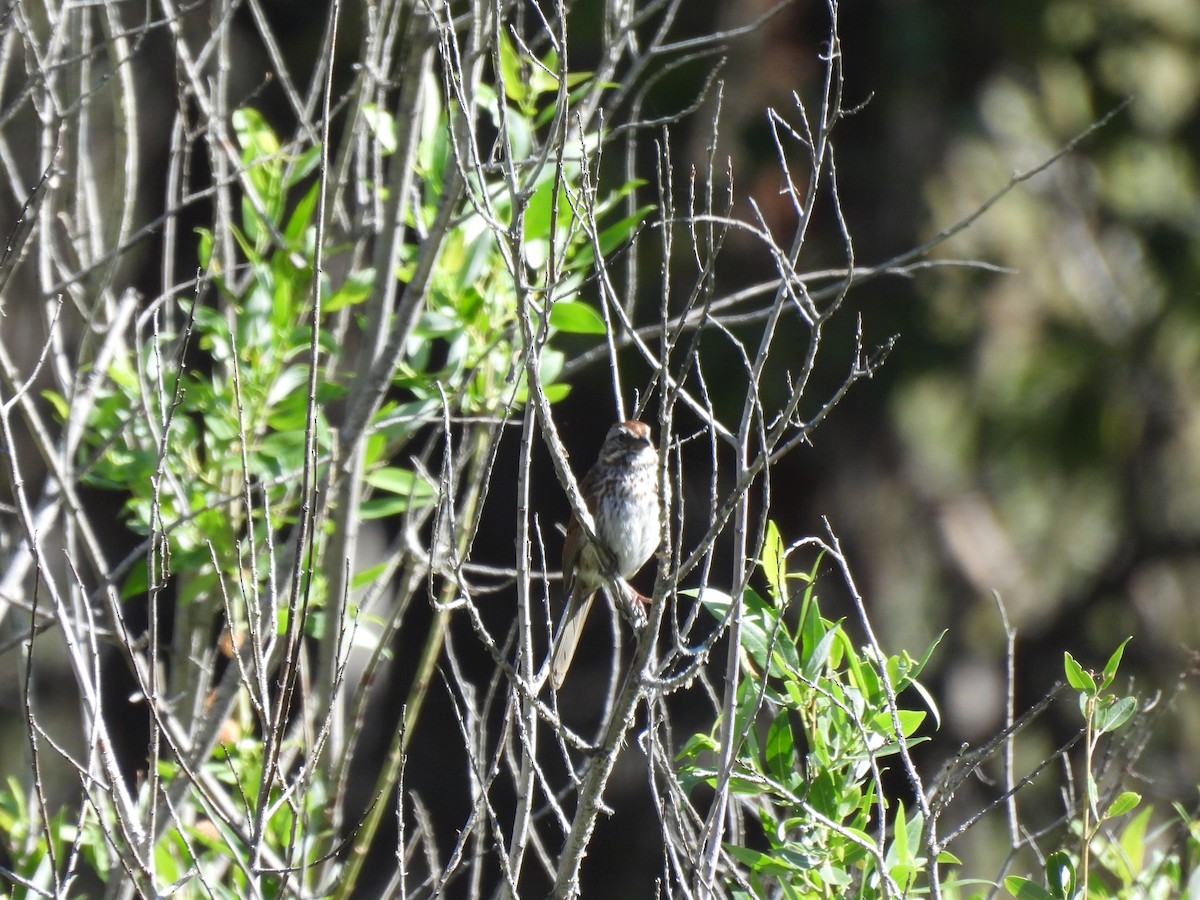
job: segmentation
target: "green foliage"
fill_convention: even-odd
[[[267,528],[280,529],[296,516],[309,400],[307,393],[318,186],[310,177],[320,158],[317,147],[290,156],[260,113],[242,108],[232,118],[245,175],[240,223],[231,227],[238,256],[229,259],[211,230],[199,230],[200,261],[219,290],[219,303],[180,302],[188,322],[175,333],[160,329],[151,341],[112,363],[86,434],[92,452],[84,476],[93,485],[125,491],[127,524],[142,534],[168,525],[172,569],[189,573],[191,595],[213,591],[218,574],[240,572],[247,551],[237,537],[250,529],[254,546],[263,546]],[[529,202],[524,209],[524,261],[508,258],[489,219],[511,224],[512,204],[502,182],[472,185],[480,205],[464,202],[433,269],[426,299],[393,382],[409,399],[388,401],[378,413],[375,437],[369,443],[363,518],[394,516],[436,501],[436,490],[423,476],[390,462],[421,422],[439,418],[444,403],[469,415],[494,415],[525,400],[514,264],[528,265],[536,322],[554,293],[546,328],[550,334],[603,335],[606,323],[595,309],[573,295],[593,269],[596,257],[628,239],[650,208],[587,233],[580,158],[568,158],[561,169],[548,159],[531,178]],[[317,446],[322,461],[333,451],[325,407],[348,391],[337,365],[345,314],[354,314],[374,290],[378,275],[370,268],[352,271],[338,287],[322,283],[320,350],[329,363],[317,385]],[[426,227],[435,220],[448,172],[448,118],[443,104],[429,104],[419,150],[420,202],[410,218]],[[551,400],[563,398],[570,388],[556,381],[565,357],[550,345],[541,351],[541,373]],[[387,154],[394,147],[396,126],[387,113],[372,106],[367,121]],[[404,244],[395,274],[403,283],[411,278],[421,245]],[[635,184],[631,182],[588,209],[606,220]],[[122,593],[131,597],[148,589],[144,570],[129,573]],[[519,104],[502,112],[510,127],[520,120],[529,134],[537,127]],[[241,484],[249,482],[263,490],[267,503],[246,508]],[[480,102],[499,120],[496,94],[483,90]],[[182,369],[197,347],[204,355],[204,366]],[[55,394],[51,400],[65,417],[69,404]],[[505,83],[510,97],[519,82],[510,77]],[[527,72],[544,74],[548,59]]]
[[[1140,798],[1134,792],[1122,792],[1105,810],[1089,841],[1090,870],[1087,878],[1088,892],[1083,893],[1083,877],[1077,856],[1066,850],[1057,850],[1049,854],[1043,867],[1043,883],[1023,876],[1009,876],[1003,880],[1008,893],[1019,900],[1066,900],[1090,898],[1109,900],[1165,900],[1190,895],[1189,890],[1195,879],[1192,862],[1200,851],[1200,835],[1194,815],[1177,808],[1178,820],[1150,828],[1154,809],[1146,805],[1134,816],[1120,823],[1114,821],[1139,806]],[[1080,822],[1072,823],[1072,832],[1078,837]]]
[[[125,493],[124,518],[131,530],[150,537],[151,564],[134,563],[124,574],[123,597],[152,597],[170,578],[178,588],[168,692],[179,709],[200,708],[203,697],[182,698],[212,677],[201,661],[223,616],[225,634],[243,635],[256,608],[271,611],[264,628],[284,634],[289,610],[277,597],[278,541],[299,518],[306,493],[301,481],[310,414],[315,425],[317,484],[325,483],[338,447],[328,408],[355,400],[354,360],[346,355],[347,334],[375,335],[393,324],[370,319],[383,278],[397,279],[399,294],[419,291],[418,313],[391,383],[362,388],[387,395],[366,434],[358,519],[401,516],[439,502],[439,488],[402,451],[420,428],[452,415],[496,417],[518,409],[526,400],[521,314],[527,309],[543,335],[540,372],[551,401],[566,396],[558,335],[604,336],[605,318],[578,293],[602,257],[629,239],[651,209],[625,207],[635,181],[600,195],[584,161],[602,139],[596,132],[578,136],[574,146],[522,170],[528,178],[518,202],[500,170],[475,169],[464,196],[448,208],[449,227],[440,243],[424,239],[444,211],[455,170],[449,131],[454,107],[430,81],[419,132],[414,189],[395,266],[385,273],[356,264],[371,254],[327,245],[313,346],[320,147],[287,145],[256,110],[243,107],[230,118],[241,162],[235,221],[198,230],[198,257],[209,289],[190,299],[164,299],[131,350],[114,355],[99,385],[80,451],[82,481]],[[233,739],[203,764],[210,784],[222,784],[238,809],[215,809],[194,790],[153,847],[156,888],[188,884],[199,874],[216,896],[274,896],[283,879],[259,871],[316,872],[335,868],[328,768],[299,766],[296,773],[264,772],[264,735],[276,725],[262,708],[242,703]],[[98,877],[107,877],[120,866],[112,852],[112,810],[88,805],[74,822],[60,811],[39,831],[26,795],[14,781],[0,792],[0,825],[6,866],[33,884],[49,884],[73,845]],[[503,91],[480,85],[479,110],[507,130],[514,158],[525,159],[548,136],[558,82],[554,54],[537,61],[523,55],[505,38],[499,51],[505,68]],[[319,561],[305,589],[307,634],[314,639],[332,634],[322,609],[325,580]],[[384,109],[367,104],[362,118],[382,157],[397,153],[399,127]],[[155,772],[163,788],[189,775],[161,760]],[[68,398],[52,392],[46,397],[65,422],[72,411]],[[369,584],[388,569],[379,565],[352,577],[356,589]],[[568,90],[584,89],[588,74],[565,75]],[[314,396],[308,391],[314,351],[319,359]],[[431,260],[421,257],[431,245],[441,249]],[[248,861],[249,852],[276,856]],[[384,189],[364,184],[383,201]],[[413,284],[423,265],[427,281]],[[346,272],[336,285],[328,272]]]
[[[1193,817],[1181,812],[1188,849],[1182,856],[1178,847],[1161,850],[1161,842],[1148,839],[1147,830],[1153,810],[1148,806],[1116,830],[1117,820],[1135,811],[1142,803],[1141,795],[1131,790],[1118,791],[1102,806],[1094,763],[1100,739],[1126,725],[1136,710],[1136,697],[1111,692],[1129,637],[1117,647],[1099,674],[1086,669],[1068,653],[1064,653],[1064,671],[1068,684],[1078,692],[1078,701],[1084,724],[1084,774],[1085,794],[1080,817],[1070,822],[1070,830],[1080,849],[1077,855],[1064,848],[1049,854],[1043,867],[1044,886],[1025,876],[1008,876],[1003,883],[1011,896],[1033,900],[1070,900],[1092,898],[1163,898],[1179,896],[1187,889],[1183,859],[1195,854],[1197,846]]]
[[[774,523],[769,523],[758,565],[768,587],[766,597],[748,588],[741,598],[741,669],[734,710],[732,760],[728,773],[729,798],[746,812],[742,838],[723,845],[735,869],[728,877],[731,897],[870,898],[928,895],[934,888],[945,898],[992,897],[998,888],[992,880],[949,877],[941,867],[962,866],[961,861],[943,848],[931,859],[928,824],[920,810],[883,793],[879,775],[901,749],[925,740],[917,733],[936,704],[918,680],[937,642],[916,659],[904,653],[882,659],[870,648],[856,649],[842,622],[822,617],[814,587],[822,559],[806,571],[794,570],[786,547]],[[1148,834],[1152,811],[1138,793],[1112,785],[1101,800],[1094,764],[1099,740],[1126,725],[1136,710],[1136,698],[1113,691],[1126,641],[1114,651],[1100,673],[1091,673],[1066,653],[1065,676],[1078,693],[1084,722],[1086,794],[1081,812],[1059,832],[1069,844],[1045,855],[1040,879],[1009,874],[1001,885],[1018,900],[1088,900],[1092,898],[1168,898],[1182,895],[1189,882],[1188,860],[1200,850],[1200,829],[1191,815],[1179,808],[1179,822],[1162,825],[1157,836]],[[726,733],[719,721],[712,731],[693,735],[678,756],[678,778],[688,792],[718,787],[722,774],[717,765]],[[731,598],[710,590],[702,599],[715,618],[733,615]],[[891,704],[884,677],[897,701]],[[1163,837],[1182,832],[1183,841]]]
[[[262,742],[246,736],[221,745],[205,767],[212,783],[221,783],[246,802],[245,822],[258,821],[261,812],[262,838],[256,845],[270,858],[291,860],[298,866],[316,866],[333,836],[329,831],[328,789],[319,770],[298,790],[289,790],[287,798],[278,786],[272,788],[265,810],[254,807],[262,771]],[[115,861],[96,806],[85,805],[76,819],[68,820],[65,809],[57,811],[40,831],[31,828],[39,817],[30,815],[29,796],[11,776],[0,790],[0,832],[7,855],[4,862],[10,871],[32,885],[52,883],[51,861],[56,861],[60,878],[64,862],[73,850],[79,853],[86,870],[106,881]],[[164,885],[185,884],[200,872],[219,897],[238,898],[253,894],[252,885],[267,889],[266,897],[279,889],[281,874],[251,882],[245,828],[234,829],[217,817],[209,817],[202,804],[181,809],[179,818],[154,847],[154,869]],[[160,760],[156,773],[164,790],[176,778],[185,777],[176,764]],[[47,837],[53,844],[53,857],[47,852]]]
[[[883,881],[904,890],[917,882],[929,863],[921,853],[922,813],[882,797],[879,766],[899,751],[902,741],[909,747],[925,739],[915,735],[934,705],[917,680],[936,643],[918,661],[906,654],[880,659],[869,649],[856,648],[840,621],[823,618],[814,588],[820,558],[809,571],[790,571],[787,553],[772,523],[759,563],[770,589],[766,599],[750,588],[742,596],[742,662],[732,734],[737,737],[729,777],[731,790],[753,808],[761,830],[746,844],[727,843],[726,849],[742,866],[753,897],[808,897],[885,896]],[[720,775],[710,762],[720,745],[720,722],[712,733],[694,735],[679,755],[681,783],[690,791],[700,784],[715,786]],[[702,599],[718,620],[731,614],[729,597],[709,592]],[[894,696],[917,699],[924,708],[890,704],[886,683],[890,683]],[[887,835],[880,841],[882,821]]]
[[[98,831],[92,832],[87,829],[78,834],[73,824],[67,823],[65,811],[61,810],[52,815],[42,828],[37,827],[40,817],[29,806],[37,801],[30,792],[23,790],[18,780],[9,775],[0,789],[0,830],[8,856],[3,863],[14,875],[28,883],[47,883],[51,860],[61,859],[71,843],[78,843],[84,850],[85,856],[91,857],[98,853],[103,856],[105,851]]]
[[[187,573],[180,600],[215,594],[219,578],[237,575],[248,563],[249,546],[263,548],[269,528],[276,531],[293,521],[298,508],[308,406],[308,356],[315,241],[316,183],[305,185],[318,161],[320,148],[311,147],[293,157],[283,153],[277,136],[256,111],[244,108],[233,115],[234,132],[245,168],[240,222],[229,226],[235,242],[229,254],[210,230],[199,229],[199,257],[218,291],[218,303],[179,301],[180,313],[163,315],[164,322],[181,322],[176,331],[157,327],[152,338],[111,364],[86,431],[91,454],[83,470],[87,482],[127,492],[126,523],[138,533],[167,532],[170,552],[155,582],[174,572]],[[332,308],[345,307],[364,299],[375,276],[370,270],[352,275],[340,289],[322,291]],[[122,590],[125,597],[143,593],[151,583],[143,567],[131,570]],[[324,415],[317,412],[317,452],[326,457],[331,449],[331,434]],[[325,379],[317,388],[318,408],[342,395],[344,387]],[[337,341],[327,326],[320,334],[321,351],[332,355]],[[262,493],[264,502],[245,503],[246,483]]]

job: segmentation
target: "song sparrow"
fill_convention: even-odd
[[[551,679],[556,690],[562,685],[596,591],[605,587],[611,578],[620,579],[625,590],[632,592],[622,581],[639,570],[659,545],[658,457],[647,424],[631,419],[611,426],[597,460],[579,485],[592,518],[597,539],[602,546],[601,553],[587,539],[576,518],[572,516],[565,535],[562,566],[566,588],[566,612],[551,660]],[[630,598],[616,598],[619,603]]]

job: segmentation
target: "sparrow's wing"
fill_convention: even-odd
[[[595,592],[579,600],[573,591],[568,601],[567,608],[562,626],[556,642],[551,661],[551,678],[554,689],[558,690],[562,684],[572,660],[595,595]]]

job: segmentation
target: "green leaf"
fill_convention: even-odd
[[[560,66],[558,54],[551,48],[541,62],[541,66],[531,66],[530,83],[535,95],[557,90],[559,79],[557,73]],[[570,78],[568,74],[567,79],[569,84]]]
[[[406,497],[421,497],[425,499],[429,499],[435,496],[432,485],[426,480],[418,476],[410,470],[396,467],[385,467],[368,472],[364,480],[372,486],[384,491]]]
[[[591,86],[587,83],[593,76],[593,72],[568,73],[567,80],[568,87],[574,86],[574,90],[569,91],[567,109],[574,109],[580,100],[591,90]],[[534,120],[534,126],[540,128],[553,118],[558,109],[555,104],[545,104]],[[596,85],[597,87],[610,88],[621,86],[614,82],[603,82]]]
[[[765,748],[767,771],[781,783],[788,784],[795,773],[795,744],[788,710],[784,709],[776,717],[769,729]]]
[[[798,641],[802,646],[805,655],[810,655],[815,652],[816,645],[822,640],[829,629],[838,627],[827,622],[821,617],[814,589],[814,583],[811,578],[804,591],[802,599],[797,631]],[[815,578],[816,571],[815,567],[811,575]],[[833,660],[835,667],[837,660]]]
[[[41,392],[41,396],[50,403],[53,408],[56,415],[60,421],[65,421],[69,413],[69,405],[64,397],[60,394],[52,390],[45,390]]]
[[[1090,697],[1094,697],[1098,691],[1096,683],[1091,674],[1083,669],[1068,652],[1064,652],[1064,666],[1065,674],[1069,684],[1074,688],[1085,693]]]
[[[309,226],[317,203],[320,184],[315,182],[300,199],[288,220],[284,233],[289,246],[296,249],[302,249],[305,233]]]
[[[1110,657],[1103,670],[1102,677],[1101,689],[1106,689],[1115,678],[1125,647],[1133,637],[1127,637],[1117,648]]]
[[[909,737],[919,728],[925,718],[925,712],[918,710],[897,710],[897,715],[904,737]],[[892,717],[890,710],[884,710],[874,715],[871,720],[872,728],[876,733],[883,734],[890,740],[895,740]]]
[[[606,333],[605,322],[601,315],[590,305],[580,301],[562,300],[554,303],[550,313],[550,325],[559,331],[565,333],[602,335]]]
[[[878,673],[873,664],[870,655],[856,653],[843,631],[839,630],[839,634],[843,636],[850,683],[860,691],[867,702],[882,707],[887,697]]]
[[[913,858],[910,845],[903,801],[897,799],[897,807],[894,831],[893,842],[888,855],[888,859],[901,866],[912,864]]]
[[[772,520],[768,520],[760,557],[760,564],[764,574],[771,588],[771,593],[777,598],[782,597],[782,583],[785,572],[785,548],[777,524]]]
[[[1122,876],[1126,883],[1131,882],[1136,875],[1141,872],[1147,847],[1146,832],[1153,809],[1151,806],[1147,806],[1129,821],[1128,825],[1121,832],[1118,843],[1123,853],[1117,855],[1122,867],[1128,869]],[[1191,820],[1189,815],[1187,821]]]
[[[315,640],[320,640],[324,639],[328,632],[328,616],[326,611],[322,609],[316,609],[310,611],[304,621],[304,632],[306,636]]]
[[[232,118],[232,122],[237,140],[243,151],[243,161],[249,163],[263,156],[273,156],[281,150],[278,139],[263,117],[253,108],[245,107],[234,111]]]
[[[937,860],[940,865],[962,865],[961,860],[949,851],[943,850],[938,853]]]
[[[320,163],[321,148],[319,144],[309,146],[298,155],[292,159],[284,180],[284,187],[289,189],[297,184],[314,171]]]
[[[196,228],[195,230],[199,237],[198,246],[198,254],[201,269],[208,269],[212,257],[213,239],[213,235],[210,230],[203,228]]]
[[[743,608],[741,645],[760,670],[765,670],[767,665],[766,653],[774,635],[773,651],[776,656],[771,661],[771,674],[780,675],[785,674],[784,666],[793,671],[800,669],[797,649],[790,637],[788,630],[781,625],[778,612],[752,589],[747,588],[742,597]],[[705,590],[700,601],[718,621],[723,621],[729,612],[731,599],[727,594],[710,588]],[[683,591],[686,596],[695,596],[695,592]]]
[[[698,597],[701,603],[717,621],[724,621],[732,604],[732,599],[729,594],[714,588],[706,587],[701,591],[694,589],[687,589],[679,592],[688,597]]]
[[[804,661],[802,673],[805,679],[809,681],[816,681],[827,662],[834,642],[837,636],[838,626],[829,627],[819,640],[809,656]]]
[[[1050,854],[1047,858],[1044,869],[1048,888],[1053,897],[1063,900],[1067,900],[1075,894],[1076,875],[1074,865],[1068,854],[1063,851],[1057,851]]]
[[[385,518],[389,516],[398,516],[420,504],[414,502],[410,504],[407,497],[374,497],[359,504],[359,515],[363,518]]]
[[[148,574],[146,565],[143,563],[132,566],[123,583],[120,594],[120,599],[125,600],[146,594],[148,590]]]
[[[318,382],[316,390],[316,397],[319,406],[326,406],[344,397],[348,392],[348,387],[344,385],[325,381]]]
[[[886,674],[888,680],[897,693],[905,686],[908,669],[912,661],[906,651],[901,654],[888,657],[884,660],[883,670]]]
[[[948,632],[948,629],[943,629],[933,641],[929,645],[919,661],[915,666],[911,667],[908,673],[909,678],[915,679],[925,668],[937,647]]]
[[[748,848],[730,844],[724,844],[726,850],[735,858],[749,866],[755,873],[780,876],[789,875],[792,869],[775,858],[764,853]]]
[[[840,654],[847,668],[847,675],[849,684],[868,697],[872,696],[872,684],[877,687],[877,679],[868,685],[869,680],[874,678],[874,673],[867,662],[859,657],[850,639],[839,626],[836,633],[838,637],[835,643],[834,654],[835,659]]]
[[[573,88],[584,83],[593,77],[594,72],[590,71],[580,71],[571,73],[566,76],[566,84],[568,88]]]
[[[543,391],[548,401],[552,404],[560,401],[570,394],[571,385],[563,383],[555,384],[543,384]],[[527,402],[529,397],[528,386],[523,383],[518,389],[515,396],[515,400],[522,404]]]
[[[362,109],[364,118],[370,130],[377,138],[385,156],[394,153],[398,146],[397,129],[394,117],[374,104],[364,104]]]
[[[598,241],[602,255],[607,256],[630,237],[639,225],[643,222],[647,215],[657,208],[653,205],[647,204],[639,208],[632,214],[605,228],[598,236]]]
[[[698,733],[693,735],[675,757],[676,761],[681,761],[685,759],[694,759],[703,752],[715,752],[720,744],[710,735]]]
[[[1019,876],[1009,876],[1004,879],[1005,887],[1011,895],[1019,900],[1058,900],[1051,893],[1032,880]]]
[[[773,675],[782,676],[786,671],[780,667],[781,663],[790,671],[798,671],[800,663],[798,652],[788,630],[782,621],[781,612],[754,591],[747,590],[744,600],[746,611],[743,618],[742,645],[764,671],[768,667],[767,650],[771,650],[770,670]]]
[[[566,186],[578,174],[578,165],[567,162],[564,166],[562,178],[557,177],[557,168],[552,165],[545,166],[539,174],[539,181],[526,206],[524,221],[526,241],[537,239],[548,240],[551,236],[551,221],[555,222],[558,234],[565,240],[567,230],[575,221]]]
[[[909,863],[904,863],[893,866],[889,873],[900,889],[903,896],[907,896],[912,884],[916,877],[917,873],[917,867]]]
[[[606,257],[624,242],[642,222],[647,214],[655,209],[651,204],[640,208],[633,214],[622,219],[601,231],[595,242],[599,247],[601,255]],[[595,246],[590,243],[581,248],[579,254],[568,264],[570,269],[591,268],[595,260]]]
[[[934,720],[934,728],[940,731],[940,711],[933,696],[921,683],[914,680],[910,682],[909,687],[914,690],[921,696]]]
[[[354,305],[365,301],[370,295],[374,285],[376,271],[372,268],[366,268],[356,272],[352,273],[338,290],[328,298],[322,302],[322,313],[331,313],[350,305]]]
[[[1136,701],[1134,697],[1123,697],[1116,700],[1110,696],[1106,696],[1101,704],[1097,712],[1095,722],[1096,734],[1102,734],[1112,732],[1124,725],[1136,710]]]
[[[759,778],[752,778],[735,775],[730,778],[729,783],[730,790],[736,794],[751,797],[755,797],[759,796],[763,793],[764,787],[763,781]]]
[[[415,474],[409,470],[392,467],[385,467],[368,472],[364,480],[373,486],[392,493],[405,494],[412,490],[416,480]]]
[[[1116,797],[1109,806],[1105,812],[1105,818],[1112,818],[1123,815],[1137,807],[1141,801],[1141,795],[1132,791],[1125,791]]]
[[[366,569],[354,575],[351,584],[351,588],[356,590],[371,584],[387,570],[389,564],[385,562]]]
[[[500,64],[501,75],[503,79],[505,93],[508,98],[519,105],[525,103],[529,97],[529,90],[523,75],[523,66],[517,50],[506,31],[501,30],[497,48]]]
[[[754,680],[745,678],[738,686],[733,718],[734,733],[742,736],[742,748],[741,759],[755,765],[760,757],[759,748],[759,732],[752,727],[761,706],[760,695]],[[755,791],[762,791],[759,785]]]
[[[248,201],[243,200],[244,213],[249,219],[250,227],[245,233],[235,225],[230,225],[230,230],[243,253],[251,264],[258,265],[262,263],[262,257],[254,245],[253,240],[258,231],[257,216],[249,206]]]

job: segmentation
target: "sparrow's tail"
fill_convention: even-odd
[[[594,593],[578,601],[573,595],[568,601],[566,613],[555,644],[551,661],[551,680],[555,691],[561,687],[573,657],[595,595]]]

